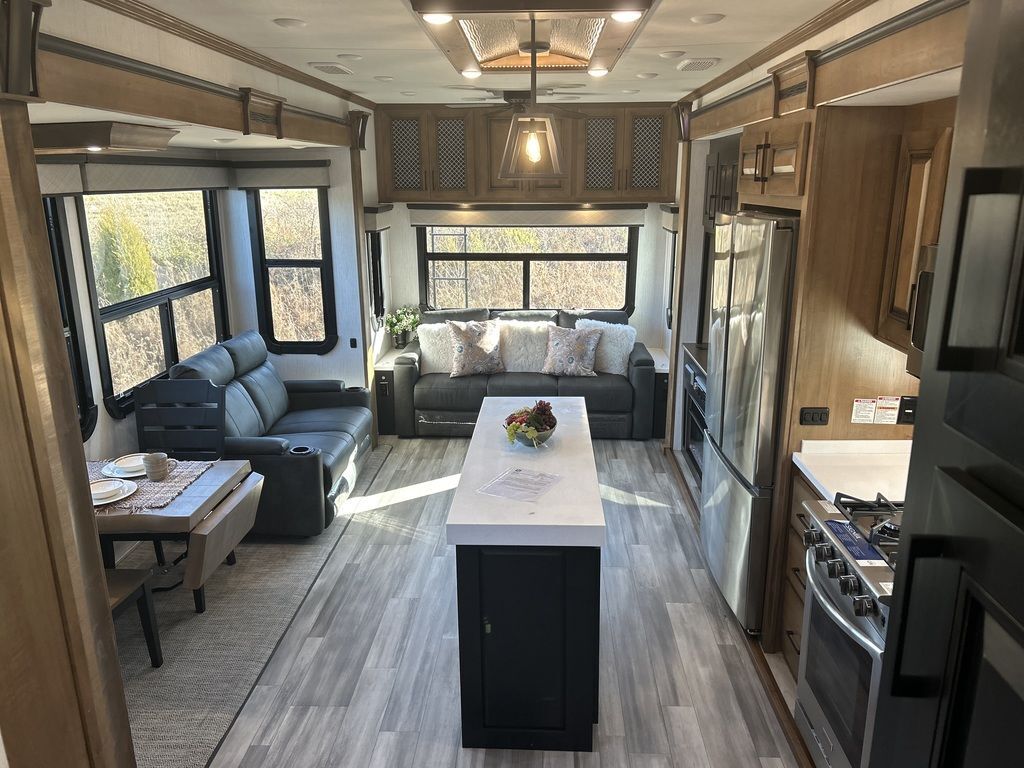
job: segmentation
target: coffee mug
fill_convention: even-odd
[[[144,454],[143,462],[147,478],[151,481],[159,482],[165,479],[168,473],[168,457],[166,453],[161,452]]]

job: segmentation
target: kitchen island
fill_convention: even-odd
[[[508,443],[502,424],[507,414],[529,403],[527,398],[485,398],[447,520],[447,542],[456,546],[463,747],[592,751],[593,725],[597,722],[600,594],[600,555],[605,537],[605,523],[584,398],[550,398],[559,425],[550,440],[537,448]],[[483,494],[479,490],[507,470],[530,470],[558,475],[555,485],[534,503]]]

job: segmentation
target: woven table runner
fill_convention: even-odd
[[[144,476],[129,479],[138,485],[138,490],[129,497],[111,504],[96,506],[105,509],[117,509],[133,512],[139,512],[166,507],[196,480],[212,466],[214,462],[188,461],[179,461],[170,470],[163,481],[155,482],[149,480]],[[87,462],[90,481],[110,478],[102,474],[101,470],[109,462]]]

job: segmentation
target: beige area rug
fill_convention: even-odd
[[[221,566],[206,584],[207,611],[196,615],[191,591],[182,587],[155,595],[164,664],[158,669],[152,669],[136,610],[125,610],[114,623],[137,759],[140,768],[200,768],[206,766],[349,522],[344,503],[339,503],[337,518],[323,534],[311,539],[280,539],[263,537],[245,540],[236,550],[236,566]],[[383,442],[367,459],[349,500],[364,495],[392,449]],[[118,563],[122,568],[155,566],[152,547],[143,542]],[[183,547],[166,542],[165,551],[170,562]]]

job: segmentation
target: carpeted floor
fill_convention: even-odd
[[[260,538],[243,542],[236,550],[237,562],[233,567],[221,566],[206,584],[207,612],[195,614],[191,591],[181,588],[155,595],[164,664],[158,669],[152,669],[136,611],[128,610],[115,621],[115,631],[139,768],[203,768],[231,723],[349,521],[342,502],[335,522],[320,536],[306,540]],[[383,442],[367,459],[350,499],[364,495],[392,448]],[[143,544],[122,559],[120,567],[147,567],[155,565],[152,547]],[[170,561],[181,549],[164,545]]]

